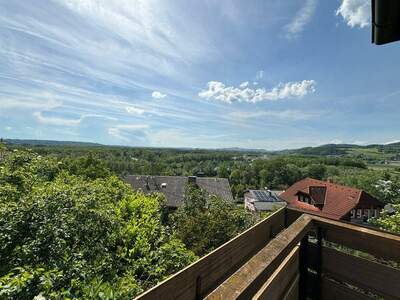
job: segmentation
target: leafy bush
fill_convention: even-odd
[[[91,170],[83,174],[71,175],[70,169],[53,158],[43,158],[30,152],[18,151],[5,154],[0,163],[0,299],[30,299],[39,295],[50,298],[115,299],[129,299],[195,260],[196,256],[184,246],[181,241],[173,237],[168,229],[162,222],[164,197],[159,196],[148,196],[134,191],[119,179],[104,172],[98,178],[94,166],[83,161],[86,170]]]
[[[174,229],[176,236],[184,242],[186,246],[200,256],[216,248],[253,224],[254,220],[251,214],[247,212],[242,208],[238,209],[231,203],[221,198],[214,196],[210,196],[203,190],[190,184],[186,187],[184,204],[179,208],[173,217]]]

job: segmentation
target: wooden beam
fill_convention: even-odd
[[[286,212],[285,221],[285,227],[288,227],[295,221],[303,214],[304,214],[304,211],[297,210],[292,208],[286,207],[285,214]]]
[[[261,288],[256,294],[253,298],[253,300],[278,300],[283,298],[285,294],[291,286],[292,281],[296,278],[299,272],[299,246],[295,246],[295,247],[275,271],[268,279]]]
[[[299,275],[297,274],[295,278],[292,281],[285,295],[284,295],[282,299],[285,300],[298,300],[299,294]]]
[[[315,216],[312,217],[315,223],[316,227],[321,227],[324,231],[324,239],[347,247],[355,250],[359,250],[370,254],[378,258],[383,258],[387,260],[391,260],[396,262],[400,262],[400,236],[355,225],[347,223],[332,220]]]
[[[306,300],[308,292],[307,289],[308,283],[307,285],[308,277],[308,259],[309,237],[307,233],[301,240],[300,246],[299,261],[299,300]]]
[[[317,229],[317,234],[316,255],[316,266],[315,270],[317,274],[316,275],[316,284],[313,290],[313,296],[314,300],[318,300],[321,299],[321,295],[322,275],[322,267],[323,263],[322,252],[323,247],[322,244],[322,230],[319,226]]]
[[[166,300],[172,299],[193,300],[204,297],[238,269],[268,243],[270,239],[284,229],[284,220],[285,208],[282,208],[268,217],[236,237],[200,259],[144,293],[138,296],[137,300],[159,299]]]
[[[293,223],[290,227],[286,229],[277,236],[266,246],[255,255],[235,273],[208,295],[205,299],[218,299],[222,300],[237,299],[249,299],[255,295],[261,287],[297,244],[312,227],[312,218],[307,215],[303,215]]]
[[[375,262],[362,258],[341,252],[332,248],[326,247],[322,247],[322,261],[323,259],[322,272],[328,276],[361,288],[365,290],[383,297],[386,299],[400,299],[400,291],[398,286],[400,282],[400,270]],[[309,258],[310,256],[311,265],[315,265],[315,254],[317,250],[315,246],[311,244]]]
[[[324,277],[322,280],[322,299],[327,300],[335,300],[339,299],[354,300],[373,300],[374,298],[368,296],[362,293],[357,291],[337,282],[331,280]]]

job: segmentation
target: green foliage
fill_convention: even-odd
[[[189,184],[186,188],[185,193],[185,203],[177,211],[173,216],[174,230],[176,236],[184,242],[186,246],[200,256],[216,248],[253,224],[254,221],[252,215],[241,209],[236,208],[233,204],[215,196],[210,196],[203,190],[193,185]]]
[[[83,176],[89,179],[103,178],[107,178],[112,174],[106,165],[101,159],[97,158],[90,152],[89,155],[80,157],[76,159],[70,160],[66,160],[67,166],[68,171],[72,174],[76,175]]]
[[[400,234],[400,204],[397,204],[393,205],[395,212],[391,213],[385,212],[376,220],[375,219],[373,223],[378,226],[385,230],[386,230]]]
[[[334,181],[344,185],[357,187],[373,195],[385,203],[400,203],[400,175],[383,170],[375,170],[369,169],[360,171],[348,170],[341,172],[339,176],[333,176],[332,178]]]
[[[56,158],[42,157],[26,151],[16,151],[5,154],[0,163],[0,299],[31,299],[39,294],[52,299],[64,298],[85,299],[128,299],[180,269],[196,259],[195,255],[185,247],[181,241],[173,237],[162,221],[164,198],[159,196],[148,196],[135,192],[118,178],[111,175],[100,162],[90,156],[72,163],[60,163]]]
[[[307,168],[307,176],[312,178],[321,180],[326,178],[326,174],[327,170],[326,166],[322,164],[310,164]]]

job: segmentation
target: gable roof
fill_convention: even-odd
[[[365,192],[359,189],[340,185],[329,182],[317,180],[309,178],[306,178],[297,182],[290,187],[283,193],[279,196],[287,202],[289,206],[300,209],[311,211],[319,215],[334,219],[340,219],[345,216],[363,200],[368,201],[369,207],[372,205],[375,207],[383,207],[383,204],[377,199]],[[320,209],[314,205],[298,201],[297,195],[300,193],[307,194],[312,198],[317,205],[320,204],[323,208]]]
[[[183,201],[186,184],[188,183],[189,177],[177,176],[160,176],[138,175],[129,175],[124,178],[124,181],[130,184],[133,189],[140,190],[146,194],[150,194],[156,192],[161,192],[166,196],[167,202],[167,206],[172,207],[179,207]],[[199,187],[203,189],[211,195],[216,195],[228,201],[233,201],[231,190],[228,179],[224,178],[200,177],[191,177]]]

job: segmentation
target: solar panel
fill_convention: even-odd
[[[281,201],[279,197],[274,193],[270,191],[264,190],[251,190],[251,192],[255,198],[259,201],[272,202],[279,202]]]

